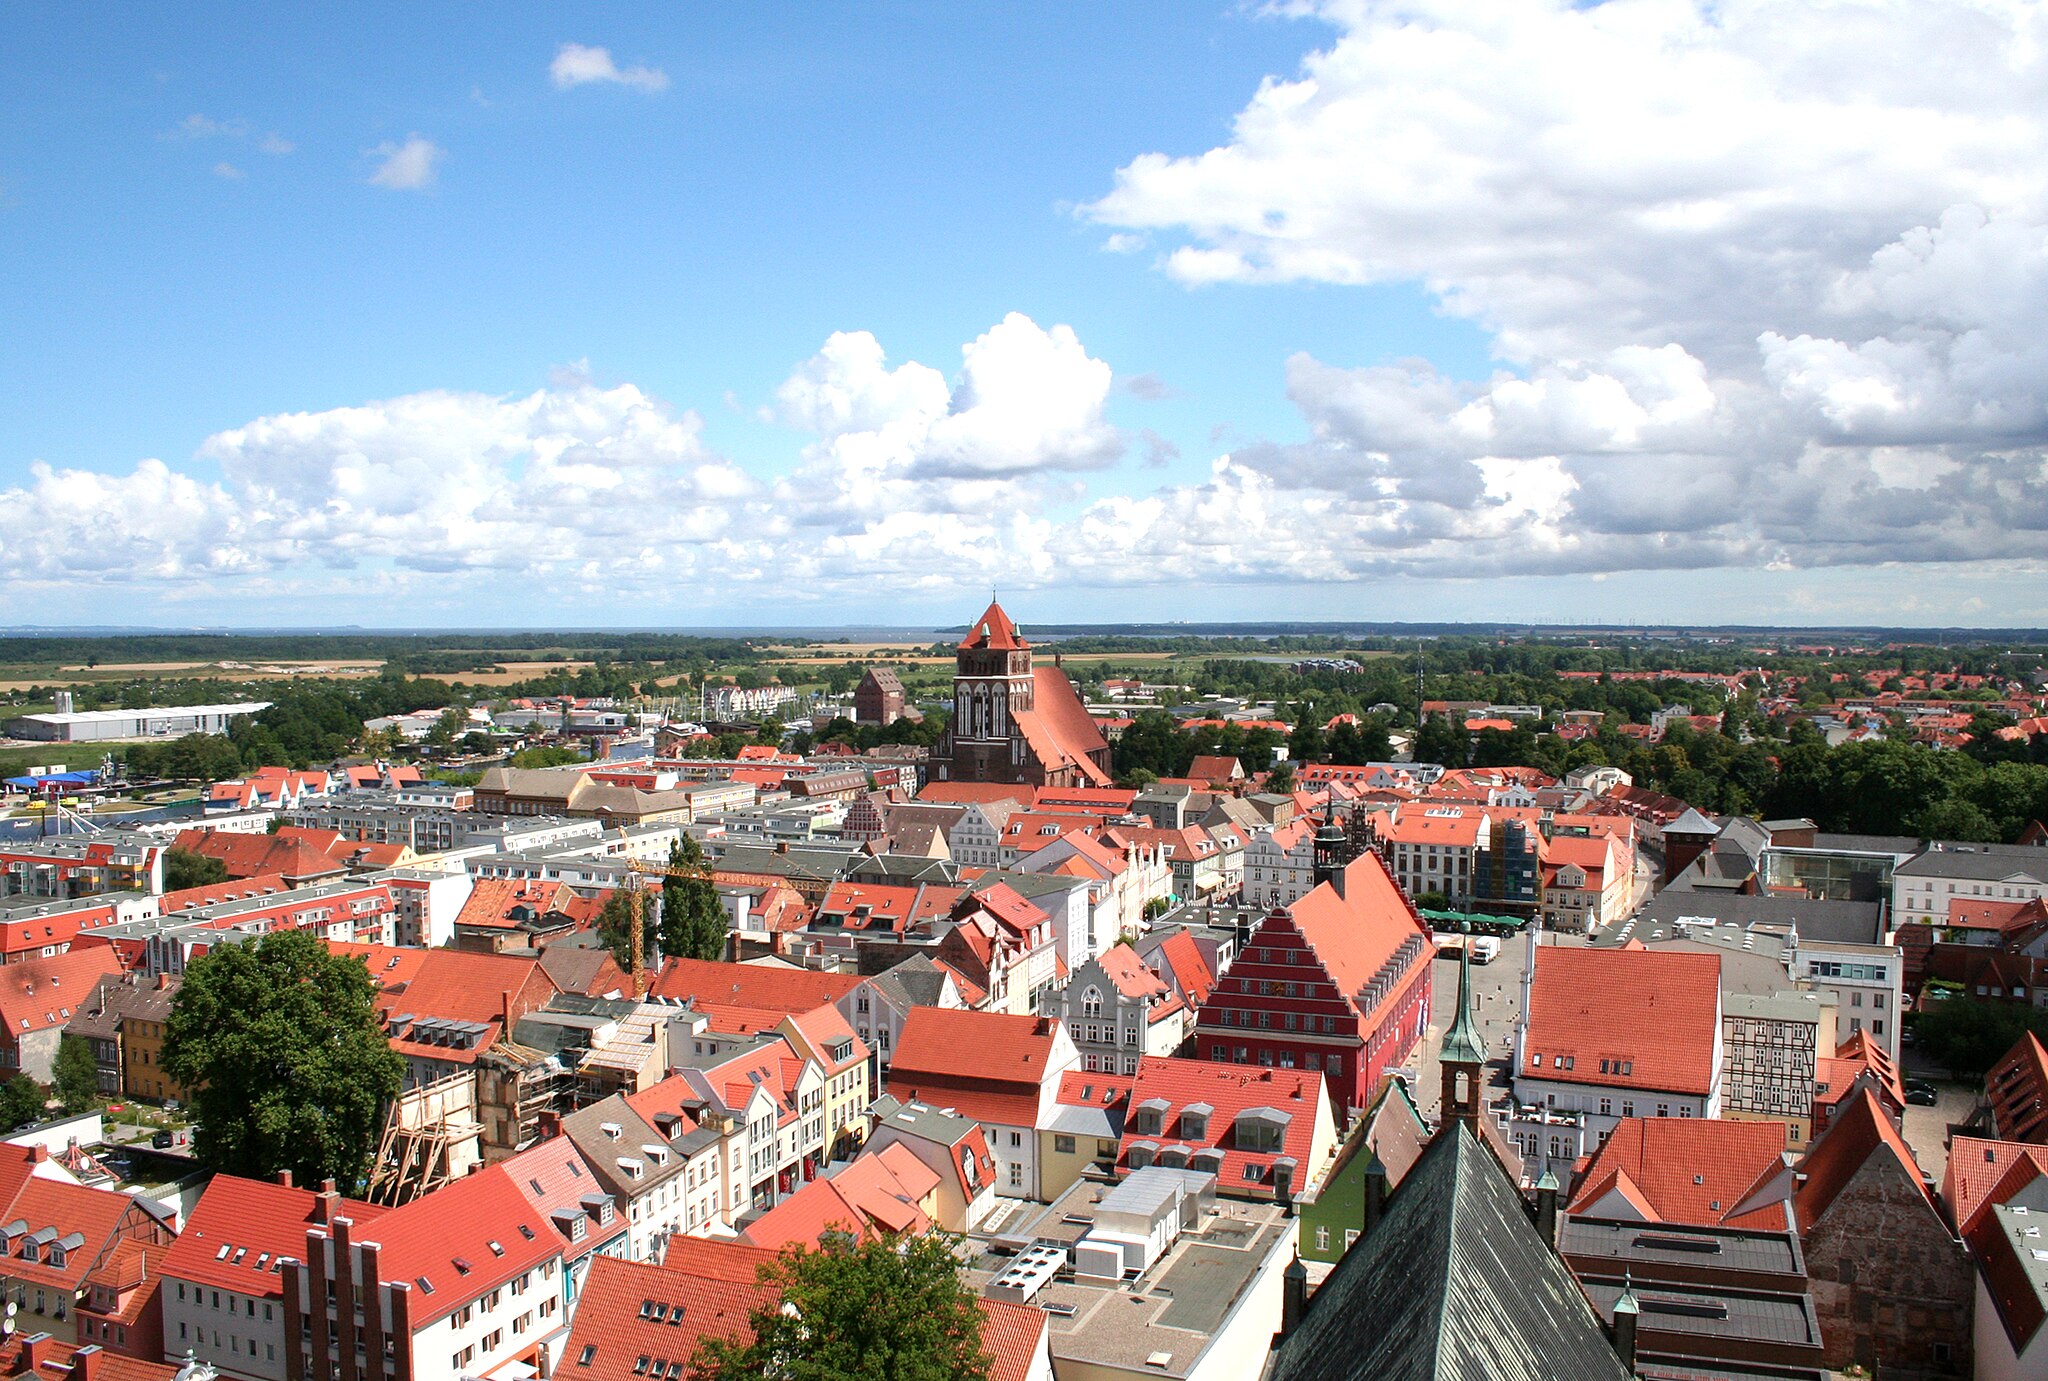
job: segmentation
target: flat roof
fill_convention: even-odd
[[[1297,1224],[1277,1205],[1217,1198],[1197,1231],[1186,1232],[1139,1280],[1113,1284],[1057,1279],[1040,1291],[1032,1303],[1047,1309],[1054,1363],[1093,1365],[1181,1378],[1194,1370],[1263,1266],[1277,1263]],[[1084,1178],[1032,1220],[1005,1228],[1003,1238],[1069,1245],[1087,1233],[1105,1186]],[[967,1266],[969,1284],[978,1292],[1014,1258],[983,1249]]]
[[[220,704],[64,712],[42,712],[12,717],[23,720],[60,725],[106,723],[155,717],[242,714],[252,714],[270,707],[272,702],[236,702]]]

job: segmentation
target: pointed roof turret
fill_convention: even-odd
[[[981,649],[1012,651],[1029,649],[1030,645],[1022,636],[999,603],[992,601],[980,619],[970,627],[968,634],[957,646],[962,650]]]
[[[1472,1017],[1469,992],[1470,944],[1470,930],[1468,922],[1464,927],[1467,942],[1460,947],[1459,978],[1456,1013],[1452,1024],[1446,1032],[1440,1054],[1440,1063],[1447,1065],[1456,1064],[1483,1065],[1487,1058],[1484,1042]]]

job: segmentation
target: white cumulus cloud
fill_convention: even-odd
[[[1293,6],[1336,30],[1293,76],[1265,81],[1215,149],[1134,157],[1084,216],[1160,246],[1164,270],[1187,283],[1412,283],[1486,331],[1505,367],[1486,380],[1453,379],[1424,364],[1355,368],[1297,357],[1287,376],[1313,440],[1240,450],[1231,464],[1267,476],[1275,489],[1362,519],[1357,540],[1417,571],[1433,567],[1439,534],[1457,534],[1480,566],[1530,570],[2039,559],[2048,518],[2048,101],[2048,8],[1970,0],[1842,0],[1819,11],[1800,0],[1619,0],[1474,6],[1443,0],[1334,0]],[[1510,515],[1521,551],[1482,545]],[[1198,491],[1246,483],[1225,470]]]
[[[645,66],[618,68],[608,48],[568,42],[561,45],[549,66],[550,81],[558,90],[565,90],[588,84],[613,84],[629,86],[648,92],[659,92],[668,86],[668,77],[661,69]]]
[[[445,150],[420,134],[412,134],[402,142],[387,141],[366,152],[380,161],[367,180],[374,185],[396,190],[418,190],[434,186],[439,165],[446,157]]]

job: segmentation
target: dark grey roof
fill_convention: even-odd
[[[1996,880],[2022,871],[2037,879],[2048,878],[2048,850],[2036,846],[1950,843],[1940,848],[1931,848],[1897,867],[1896,872],[1905,875]]]
[[[1918,853],[1923,848],[1923,841],[1914,837],[1865,835],[1840,833],[1817,833],[1811,846],[1784,846],[1791,848],[1805,847],[1817,851],[1884,853],[1908,856]]]
[[[850,880],[874,882],[924,882],[950,885],[959,881],[959,867],[950,860],[917,855],[883,854],[858,858],[850,862],[845,875]]]
[[[1868,944],[1881,943],[1880,908],[1877,902],[1836,901],[1734,893],[1711,889],[1658,893],[1636,916],[1629,936],[1619,937],[1617,932],[1604,932],[1596,943],[1618,942],[1620,938],[1633,938],[1649,943],[1674,933],[1674,922],[1681,917],[1701,917],[1739,925],[1795,925],[1802,939]]]
[[[1276,1381],[1433,1381],[1483,1377],[1493,1381],[1626,1381],[1629,1375],[1565,1266],[1536,1233],[1513,1186],[1490,1151],[1460,1123],[1435,1139],[1389,1201],[1386,1216],[1347,1253],[1312,1299],[1300,1325],[1277,1349],[1269,1375]]]
[[[948,974],[926,955],[914,955],[872,979],[873,985],[895,1004],[907,1009],[912,1006],[935,1006],[939,1003]]]

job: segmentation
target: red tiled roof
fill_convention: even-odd
[[[959,649],[1020,650],[1027,649],[1031,645],[1024,640],[1007,614],[998,603],[993,602],[958,645]]]
[[[385,1281],[412,1283],[410,1324],[416,1331],[563,1252],[563,1243],[544,1212],[526,1199],[501,1165],[485,1168],[400,1207],[383,1211],[375,1223],[356,1232],[354,1240],[379,1243],[379,1272]]]
[[[901,1155],[885,1160],[882,1154],[866,1154],[855,1158],[829,1179],[815,1180],[781,1202],[746,1228],[743,1235],[752,1245],[777,1250],[793,1245],[812,1248],[829,1228],[850,1231],[859,1239],[895,1232],[922,1234],[933,1225],[917,1201],[938,1186],[938,1177],[905,1149],[893,1146],[884,1150],[901,1149]],[[908,1173],[915,1169],[908,1184],[897,1173],[900,1167]]]
[[[162,912],[167,915],[184,910],[254,897],[271,895],[292,889],[281,873],[263,875],[163,893],[159,901]]]
[[[984,1312],[983,1344],[991,1359],[990,1381],[1025,1381],[1033,1374],[1035,1361],[1049,1345],[1050,1316],[1041,1308],[985,1298],[979,1302]]]
[[[752,1249],[737,1245],[705,1243],[694,1252],[698,1260],[714,1252],[745,1253],[745,1280],[729,1278],[735,1272],[709,1276],[677,1267],[673,1251],[663,1266],[602,1256],[595,1259],[580,1295],[572,1327],[558,1366],[558,1374],[593,1381],[646,1381],[651,1358],[687,1368],[702,1339],[740,1340],[751,1336],[750,1312],[774,1304],[777,1291],[754,1283]],[[660,1306],[661,1318],[651,1317],[655,1306]],[[672,1310],[678,1321],[668,1322]]]
[[[2015,1192],[2048,1171],[2048,1145],[1994,1140],[1958,1135],[1952,1139],[1944,1175],[1942,1195],[1958,1234],[1967,1236],[1991,1207],[2009,1200]]]
[[[1108,788],[1112,781],[1089,755],[1106,751],[1107,743],[1061,667],[1042,665],[1033,668],[1033,708],[1013,711],[1013,718],[1047,769],[1067,765],[1079,770],[1091,786]]]
[[[709,1017],[712,1030],[732,1034],[748,1034],[773,1028],[785,1015],[834,1004],[864,981],[859,976],[770,966],[675,958],[668,959],[650,985],[650,996],[686,1000]]]
[[[1921,1168],[1875,1097],[1866,1090],[1853,1097],[1810,1148],[1797,1167],[1806,1176],[1795,1197],[1795,1210],[1802,1229],[1809,1229],[1825,1215],[1843,1189],[1874,1155],[1887,1153],[1895,1158],[1906,1177],[1925,1194]]]
[[[1216,981],[1207,961],[1190,933],[1184,928],[1163,942],[1158,952],[1190,1005],[1198,1006],[1206,1000]]]
[[[1057,1023],[1045,1018],[919,1006],[909,1010],[891,1063],[889,1092],[903,1101],[918,1100],[937,1107],[951,1107],[982,1123],[1033,1127],[1056,1039]]]
[[[1652,1222],[1781,1231],[1791,1226],[1786,1213],[1792,1186],[1785,1170],[1786,1126],[1781,1122],[1636,1117],[1621,1119],[1603,1145],[1583,1164],[1574,1183],[1570,1211],[1575,1214],[1597,1213],[1596,1203],[1619,1189]],[[1785,1182],[1773,1193],[1768,1187],[1782,1176]]]
[[[5,1027],[4,1045],[15,1046],[24,1035],[65,1026],[74,1012],[85,1005],[101,977],[121,971],[121,961],[113,948],[104,945],[93,945],[46,957],[39,957],[0,966],[0,1021]]]
[[[248,834],[190,829],[179,833],[172,847],[220,860],[232,878],[249,878],[276,874],[294,882],[344,873],[346,867],[328,851],[341,838],[335,831],[315,831],[286,827],[274,835]]]
[[[315,1224],[319,1195],[306,1190],[222,1174],[211,1179],[161,1266],[166,1277],[257,1296],[282,1298],[283,1287],[277,1263],[281,1257],[304,1258],[306,1228]],[[363,1226],[388,1211],[368,1202],[341,1199],[335,1213]]]
[[[1266,1177],[1274,1161],[1284,1155],[1296,1161],[1293,1183],[1297,1194],[1322,1167],[1312,1159],[1318,1114],[1329,1107],[1321,1072],[1229,1064],[1162,1056],[1142,1056],[1132,1087],[1117,1163],[1120,1172],[1131,1169],[1130,1152],[1138,1142],[1154,1147],[1153,1162],[1166,1148],[1178,1146],[1190,1154],[1209,1147],[1224,1152],[1217,1183],[1227,1193],[1258,1181],[1246,1179],[1245,1168],[1252,1164]],[[1256,1152],[1238,1147],[1235,1121],[1241,1112],[1267,1107],[1289,1115],[1281,1151]],[[1189,1137],[1181,1116],[1185,1108],[1203,1103],[1211,1109],[1201,1138]],[[1164,1102],[1159,1131],[1139,1131],[1140,1121],[1154,1099]]]
[[[23,1381],[66,1381],[75,1374],[76,1354],[85,1344],[48,1338],[41,1346],[39,1358],[41,1363],[34,1378],[28,1376],[22,1360],[23,1343],[33,1330],[19,1329],[0,1342],[0,1374]],[[148,1361],[118,1352],[101,1351],[94,1358],[91,1369],[97,1381],[169,1381],[177,1375],[179,1368],[167,1363]]]
[[[1286,913],[1348,1003],[1354,1006],[1377,972],[1411,936],[1431,938],[1377,853],[1367,851],[1346,867],[1342,895],[1330,883],[1320,884],[1286,909]],[[1398,1010],[1398,1001],[1390,994],[1386,1000],[1390,1010]],[[1250,945],[1259,945],[1256,930]],[[1428,965],[1418,966],[1426,977]]]
[[[1143,961],[1128,943],[1118,942],[1098,956],[1098,961],[1109,980],[1125,998],[1148,999],[1164,995],[1169,989],[1168,984]]]
[[[1713,1085],[1718,1013],[1720,956],[1631,947],[1602,949],[1544,946],[1537,950],[1521,1073],[1526,1077],[1704,1097]]]

